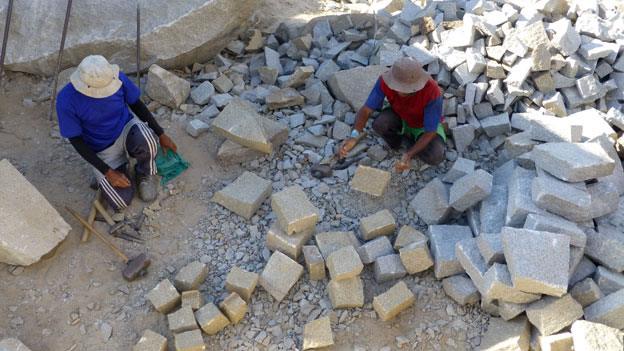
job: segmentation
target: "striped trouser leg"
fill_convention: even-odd
[[[110,183],[106,178],[101,178],[99,181],[99,186],[102,191],[102,194],[105,200],[116,210],[122,210],[128,207],[133,197],[134,193],[134,186],[132,183],[130,187],[125,188],[113,187]],[[123,172],[120,168],[119,170]]]
[[[158,142],[155,134],[148,126],[143,123],[137,123],[131,127],[126,138],[126,149],[129,155],[137,160],[136,170],[139,176],[142,175],[156,175],[157,171],[155,159],[158,151]]]

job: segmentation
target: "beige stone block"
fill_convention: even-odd
[[[186,291],[182,292],[181,297],[181,303],[182,307],[190,307],[194,311],[198,310],[203,303],[203,299],[201,293],[197,290]]]
[[[233,325],[237,324],[245,315],[248,309],[247,303],[236,293],[232,292],[226,299],[219,304],[220,309],[223,311]]]
[[[334,309],[363,307],[364,301],[363,282],[359,276],[350,279],[342,280],[330,280],[328,287],[328,291],[331,303]]]
[[[337,250],[346,246],[353,246],[357,250],[360,246],[359,241],[353,232],[349,231],[350,232],[324,232],[316,234],[315,238],[318,247],[324,259],[327,259],[331,253]]]
[[[169,328],[173,333],[179,333],[196,329],[198,328],[192,308],[187,306],[181,308],[177,311],[173,313],[167,315],[168,322]]]
[[[360,229],[363,239],[367,241],[383,235],[389,235],[393,234],[396,228],[396,221],[393,215],[389,210],[385,209],[369,216],[362,218],[360,224]]]
[[[292,186],[272,195],[271,200],[271,206],[277,217],[280,228],[290,235],[296,233],[300,233],[315,227],[319,219],[318,210],[309,200],[303,189],[299,186]]]
[[[415,274],[426,270],[432,267],[434,263],[426,241],[422,241],[418,242],[415,242],[399,250],[400,258],[408,274]]]
[[[530,324],[525,316],[521,316],[509,321],[505,321],[500,318],[491,318],[489,324],[488,328],[482,339],[481,344],[478,350],[483,351],[502,351],[513,350],[528,351],[530,338]]]
[[[307,245],[302,248],[303,253],[305,262],[309,275],[309,280],[321,280],[326,277],[325,262],[317,246],[313,245]]]
[[[356,250],[351,246],[346,246],[330,254],[327,260],[327,266],[332,280],[340,280],[349,279],[358,276],[362,271],[364,266]]]
[[[573,339],[571,333],[565,332],[567,333],[563,333],[546,336],[538,335],[539,343],[541,347],[541,351],[573,351]]]
[[[266,247],[272,251],[279,251],[291,257],[293,260],[297,260],[301,252],[302,247],[312,238],[315,228],[313,227],[301,232],[289,235],[284,232],[277,223],[273,223],[267,232],[266,241]]]
[[[201,329],[208,335],[215,335],[226,327],[230,324],[229,319],[212,303],[208,303],[195,312],[195,316],[198,323]]]
[[[272,192],[272,182],[262,178],[251,172],[245,172],[230,184],[216,193],[212,200],[222,206],[248,220],[252,217],[262,204]]]
[[[133,348],[132,351],[166,351],[167,347],[167,339],[163,336],[150,330],[145,330],[142,336],[137,343]]]
[[[259,277],[257,273],[249,272],[235,266],[230,271],[226,278],[225,287],[230,292],[235,292],[242,298],[246,301],[249,302],[258,282]]]
[[[420,231],[410,226],[406,226],[401,227],[398,233],[394,243],[394,249],[399,250],[404,247],[416,242],[420,242],[423,241],[427,242],[428,238]]]
[[[226,138],[245,146],[269,154],[272,152],[272,145],[267,136],[260,119],[264,118],[257,113],[255,108],[241,98],[234,98],[212,122],[211,127],[214,131]]]
[[[351,182],[351,188],[357,191],[369,194],[376,197],[380,197],[384,194],[390,180],[391,176],[389,172],[366,166],[358,166]]]
[[[408,308],[415,302],[415,296],[403,281],[400,281],[387,291],[373,298],[373,307],[382,321],[387,321],[398,315],[399,313]]]
[[[176,289],[171,282],[167,279],[162,281],[147,294],[147,298],[158,312],[165,314],[167,313],[177,306],[180,302],[180,295]]]
[[[303,345],[303,350],[322,348],[330,346],[334,344],[333,335],[330,319],[329,317],[323,317],[309,322],[304,326]]]
[[[175,341],[175,351],[202,351],[206,350],[206,346],[205,346],[201,332],[199,329],[189,331],[174,335]]]
[[[300,278],[303,272],[303,267],[299,264],[284,254],[278,251],[275,251],[270,258],[259,278],[259,284],[274,298],[279,302],[283,300],[290,290]]]
[[[176,276],[174,282],[176,288],[180,291],[197,290],[204,281],[208,273],[206,265],[198,261],[193,261],[181,269]]]

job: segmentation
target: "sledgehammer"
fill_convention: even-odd
[[[65,209],[84,226],[92,232],[105,243],[123,260],[126,265],[122,272],[123,277],[128,281],[132,281],[146,274],[148,268],[151,262],[144,253],[140,254],[134,258],[130,259],[115,245],[99,232],[76,212],[68,207]]]

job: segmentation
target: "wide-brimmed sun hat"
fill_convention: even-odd
[[[76,90],[85,95],[94,98],[105,98],[111,96],[117,92],[122,85],[122,83],[119,78],[119,66],[109,63],[102,55],[91,55],[84,58],[78,67],[70,77],[70,80]]]
[[[424,70],[419,62],[413,58],[409,57],[404,57],[397,60],[392,66],[390,70],[382,74],[383,80],[389,88],[395,91],[408,94],[417,92],[423,88],[431,77]]]

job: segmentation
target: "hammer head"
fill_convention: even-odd
[[[127,263],[126,266],[122,272],[124,279],[128,281],[132,281],[146,274],[147,273],[147,269],[151,263],[150,259],[148,259],[146,255],[142,253],[134,258],[130,259]]]
[[[328,165],[323,164],[319,164],[311,167],[311,173],[313,177],[320,179],[325,178],[331,176],[333,172],[331,167]]]

